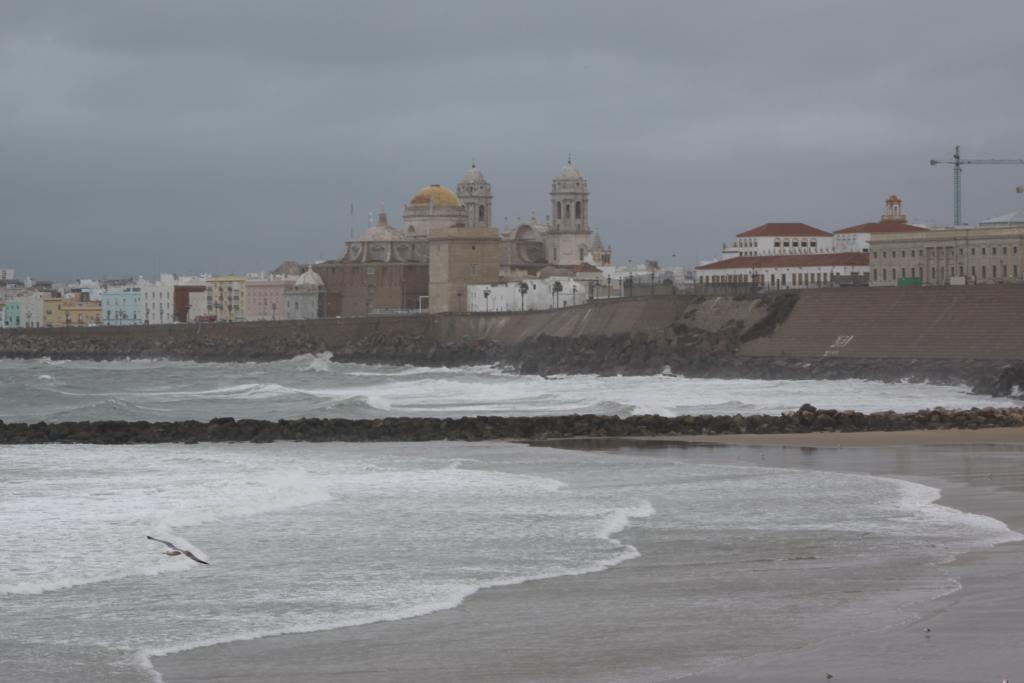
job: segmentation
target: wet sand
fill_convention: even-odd
[[[153,660],[166,683],[182,681],[533,681],[644,681],[683,680],[691,683],[823,681],[830,672],[836,682],[878,683],[897,680],[948,683],[1019,680],[1024,673],[1024,543],[1012,543],[960,557],[947,568],[963,587],[954,593],[923,604],[900,625],[826,640],[791,651],[766,650],[760,642],[734,642],[723,653],[731,662],[695,675],[687,667],[687,644],[676,638],[678,618],[664,596],[684,558],[645,549],[641,531],[628,529],[620,538],[637,545],[644,556],[608,571],[480,591],[457,608],[414,619],[302,635],[284,636],[199,649]],[[718,449],[692,448],[692,442],[728,444],[720,456],[743,462],[899,477],[941,488],[943,505],[1000,519],[1019,532],[1024,530],[1024,428],[968,431],[740,436],[575,442],[573,446],[586,449],[627,448],[651,458],[670,453],[713,461]]]

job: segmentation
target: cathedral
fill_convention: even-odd
[[[492,284],[521,278],[598,271],[601,266],[611,266],[611,253],[589,224],[589,193],[586,180],[570,159],[551,183],[551,213],[543,223],[533,219],[500,231],[493,225],[492,188],[475,162],[453,190],[435,183],[418,190],[404,207],[402,231],[389,225],[386,213],[381,211],[377,224],[346,245],[346,250],[338,259],[320,264],[315,268],[325,282],[325,313],[329,316],[365,315],[376,312],[422,309],[428,300],[430,312],[458,312],[466,310],[466,286],[474,284]]]

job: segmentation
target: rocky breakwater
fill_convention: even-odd
[[[0,423],[0,444],[79,443],[102,444],[124,444],[299,441],[310,442],[364,442],[457,440],[462,441],[501,440],[533,440],[580,437],[698,436],[720,434],[756,434],[973,429],[1024,426],[1024,408],[984,408],[956,411],[939,408],[908,413],[822,410],[806,404],[798,410],[778,415],[689,416],[669,417],[651,415],[631,416],[572,415],[540,417],[393,418],[362,420],[308,418],[273,421],[221,418],[207,422],[191,421],[169,422],[125,421]]]

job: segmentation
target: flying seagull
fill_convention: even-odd
[[[190,551],[180,549],[171,542],[163,540],[147,535],[147,539],[159,542],[165,545],[168,549],[163,551],[164,555],[173,556],[183,555],[201,564],[208,565],[209,563],[199,558]]]

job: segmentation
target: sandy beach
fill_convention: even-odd
[[[194,681],[642,681],[679,680],[714,683],[739,680],[779,682],[834,680],[878,683],[896,680],[943,683],[1019,680],[1024,669],[1024,543],[1010,543],[960,557],[943,568],[963,586],[951,594],[916,605],[898,624],[855,633],[823,634],[819,641],[772,649],[755,636],[735,644],[721,665],[692,676],[682,665],[685,644],[678,641],[679,621],[665,595],[686,560],[663,548],[648,550],[642,529],[629,528],[620,537],[638,546],[643,556],[607,571],[569,578],[557,578],[480,591],[458,607],[422,617],[353,628],[232,643],[157,658],[153,662],[165,682]],[[563,443],[551,445],[591,450],[626,449],[641,457],[729,458],[737,462],[898,477],[942,489],[941,504],[1001,520],[1017,532],[1024,529],[1024,429],[991,429],[975,431],[902,432],[709,437]],[[565,633],[571,633],[572,648],[564,648]],[[643,611],[643,620],[632,617],[632,611]]]

